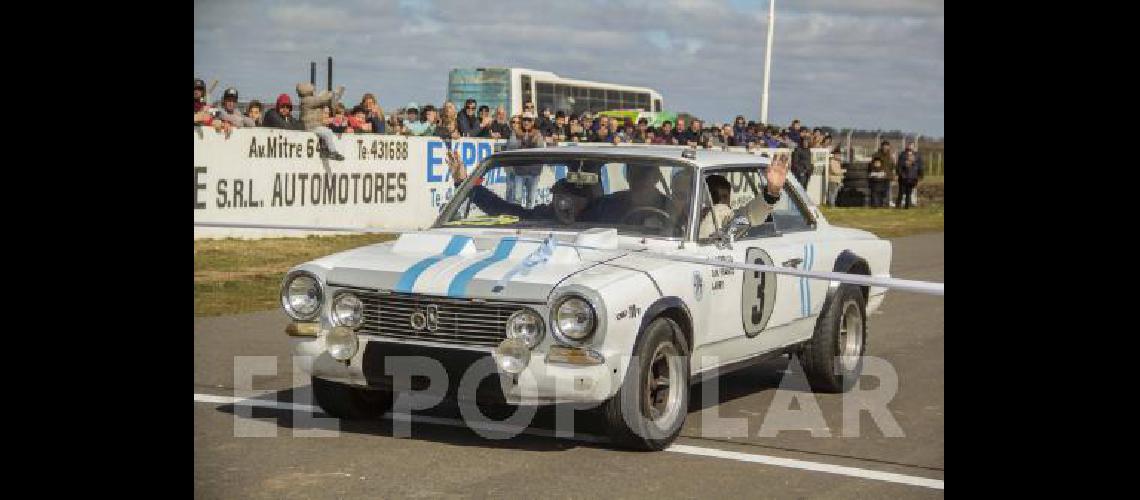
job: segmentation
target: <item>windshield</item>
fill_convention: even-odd
[[[663,160],[616,158],[507,158],[492,158],[475,172],[445,209],[440,220],[442,227],[488,226],[574,230],[596,227],[612,227],[622,234],[662,237],[684,237],[688,226],[690,202],[694,188],[694,167],[678,162]]]

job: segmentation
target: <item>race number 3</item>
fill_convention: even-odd
[[[764,329],[772,314],[777,283],[776,276],[772,273],[763,273],[756,271],[749,271],[744,274],[742,290],[742,319],[745,332],[747,337],[755,337]],[[772,258],[764,251],[758,248],[748,248],[746,255],[746,263],[774,266]]]

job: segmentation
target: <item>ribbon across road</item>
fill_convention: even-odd
[[[845,283],[862,286],[870,286],[938,296],[944,296],[944,283],[871,276],[851,273],[803,270],[794,268],[722,261],[709,258],[657,253],[644,250],[637,250],[639,256],[719,267],[788,275]],[[203,227],[292,230],[361,233],[390,233],[399,232],[386,229],[347,227],[287,225],[210,222],[195,222],[195,226]],[[614,251],[614,249],[585,246],[561,242],[556,245],[596,251]],[[519,242],[535,242],[550,245],[554,242],[543,239],[530,239],[518,238]]]

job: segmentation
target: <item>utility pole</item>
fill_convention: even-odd
[[[769,93],[770,73],[773,41],[774,37],[774,4],[775,0],[770,0],[768,16],[768,22],[766,52],[765,58],[763,86],[761,104],[760,122],[766,125],[768,124],[768,113]]]

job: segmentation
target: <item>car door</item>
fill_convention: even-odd
[[[707,315],[706,344],[698,353],[697,360],[703,368],[713,363],[721,364],[769,350],[780,342],[781,338],[772,338],[764,333],[799,318],[801,293],[797,290],[800,284],[795,277],[702,265],[702,278],[706,278],[710,300],[703,306]],[[698,239],[694,252],[700,255],[736,262],[782,266],[798,265],[805,257],[800,245],[783,237],[774,222],[752,227],[729,247],[710,239]],[[708,175],[718,175],[727,179],[731,187],[729,206],[735,210],[751,201],[767,185],[756,166],[709,169],[702,179],[700,196],[709,196],[697,213],[703,215],[713,199],[707,188]],[[717,227],[724,227],[728,221],[716,220]],[[702,362],[699,357],[703,355],[714,359]]]

